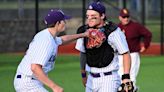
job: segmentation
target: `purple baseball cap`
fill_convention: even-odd
[[[98,2],[94,2],[90,4],[89,5],[87,10],[93,10],[99,12],[101,14],[105,13],[103,14],[105,14],[106,8],[105,7],[102,3]]]
[[[56,23],[58,21],[70,19],[71,17],[64,14],[63,11],[59,10],[55,10],[51,9],[46,16],[45,15],[44,21],[46,25],[50,25]]]

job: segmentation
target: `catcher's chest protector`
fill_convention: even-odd
[[[89,49],[86,48],[86,50],[87,64],[91,67],[98,67],[99,68],[108,66],[111,62],[113,60],[114,54],[113,48],[107,43],[107,39],[99,48],[95,48]],[[88,39],[85,39],[84,43],[86,43],[86,40]]]
[[[112,47],[108,44],[107,39],[106,39],[101,46],[97,48],[95,47],[91,49],[86,48],[86,44],[88,39],[86,38],[84,38],[84,45],[86,50],[87,64],[91,67],[99,67],[97,68],[105,67],[109,65],[113,59],[114,55],[114,51]],[[109,24],[103,27],[105,28],[104,35],[105,33],[106,38],[108,38],[108,35],[115,30],[116,30],[117,26],[115,24],[114,26],[112,22],[109,26]]]

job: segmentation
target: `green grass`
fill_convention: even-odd
[[[141,65],[140,72],[138,78],[138,84],[141,90],[141,92],[163,92],[164,90],[164,86],[163,88],[164,82],[163,80],[164,76],[164,71],[163,73],[164,65],[164,57],[160,56],[155,56],[149,57],[151,56],[147,57],[149,56],[145,57],[142,57],[141,61]]]
[[[49,77],[65,89],[65,92],[84,92],[84,88],[81,81],[80,71],[79,58],[78,56],[64,55],[59,55],[56,62],[55,69],[49,73]],[[164,66],[164,57],[160,56],[142,56],[141,59],[141,66],[139,74],[137,83],[140,89],[140,92],[161,92],[164,90],[163,86],[164,84],[163,80],[164,76],[163,70]],[[14,76],[17,66],[21,59],[23,55],[11,54],[0,54],[0,82],[1,87],[0,85],[1,92],[14,92],[13,84],[13,80]]]

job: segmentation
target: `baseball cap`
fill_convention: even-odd
[[[103,14],[104,12],[104,15],[106,10],[105,7],[102,3],[98,2],[94,2],[90,4],[89,5],[87,9],[88,10],[93,10],[99,12],[101,14]]]
[[[120,15],[121,17],[130,16],[129,10],[125,8],[120,10]]]
[[[71,17],[64,14],[62,10],[57,10],[51,9],[47,14],[44,19],[44,21],[46,25],[50,25],[56,23],[58,21],[70,19]]]

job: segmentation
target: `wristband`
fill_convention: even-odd
[[[122,76],[122,80],[126,79],[130,79],[130,75],[128,74],[123,74]]]
[[[81,73],[82,78],[86,78],[86,73]]]

